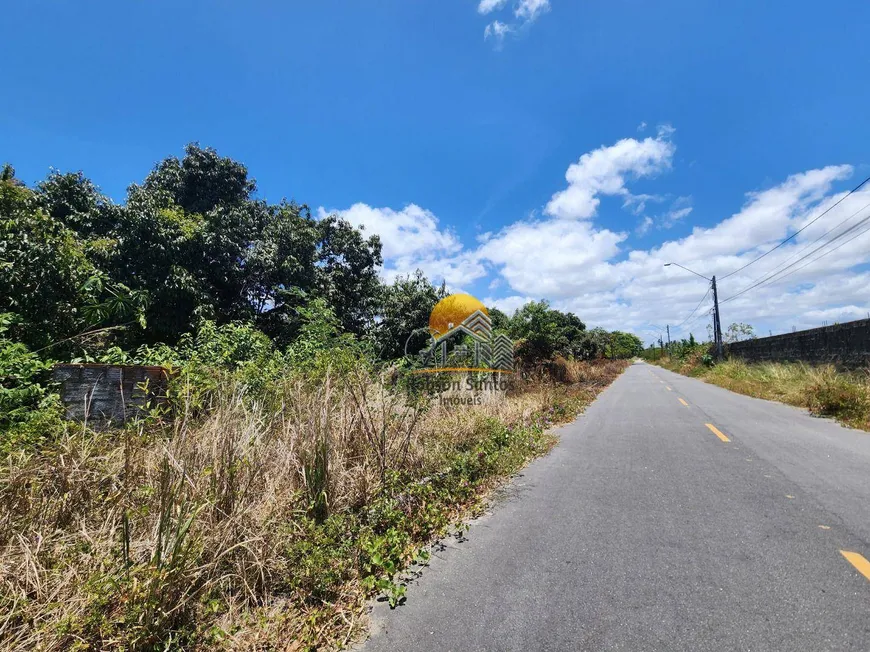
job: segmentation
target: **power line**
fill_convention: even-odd
[[[848,229],[812,252],[798,259],[793,265],[783,268],[783,266],[832,233],[841,226],[869,207],[870,207],[870,202],[846,218],[795,253],[771,270],[769,270],[763,278],[758,278],[750,282],[751,287],[746,287],[738,293],[722,301],[722,304],[761,284],[805,259],[823,247],[833,242],[840,237],[848,233]],[[860,226],[863,221],[859,221],[854,227]]]
[[[777,245],[741,267],[721,277],[721,279],[727,278],[739,272],[760,260],[781,247],[791,240],[821,218],[870,181],[870,177],[867,177],[857,186],[850,191],[831,206],[800,229],[783,240]]]
[[[714,314],[715,310],[712,306],[709,310],[700,313],[693,318],[688,324],[694,324],[699,320],[703,318],[712,318]]]
[[[850,233],[870,220],[870,215],[868,215],[848,229],[844,231],[786,267],[759,280],[752,285],[723,301],[723,303],[732,299],[754,288],[767,283],[779,276],[783,279],[799,270],[796,270],[782,276],[782,274],[804,260]],[[797,269],[802,269],[811,263],[823,257],[830,252],[828,252]],[[863,233],[862,232],[842,244],[846,244]],[[840,245],[833,250],[840,249]]]
[[[678,325],[674,328],[678,329],[687,323],[698,310],[704,302],[710,293],[712,287],[710,286],[705,294],[694,310],[689,314],[689,316],[685,319]]]
[[[724,303],[736,298],[753,289],[769,282],[778,277],[784,278],[814,262],[858,237],[866,231],[860,232],[839,245],[833,249],[810,261],[805,265],[783,276],[785,272],[804,260],[852,232],[862,226],[870,220],[870,213],[868,215],[841,233],[821,245],[815,249],[779,271],[770,274],[756,281],[756,282],[719,303]]]
[[[858,210],[821,235],[813,241],[809,243],[767,273],[768,274],[774,273],[796,257],[804,252],[818,242],[835,231],[841,226],[862,212],[870,206],[870,202]]]
[[[816,258],[808,262],[782,277],[783,278],[799,271],[802,269],[839,249],[864,234],[870,231],[870,223],[867,227],[860,231],[852,237],[841,243],[832,249],[825,252]],[[860,225],[869,220],[870,220],[870,216],[858,224]]]
[[[703,311],[690,320],[688,323],[693,325],[699,321],[704,318],[708,318],[712,320],[715,311],[712,306],[709,310]],[[713,326],[712,322],[708,324],[709,328]]]

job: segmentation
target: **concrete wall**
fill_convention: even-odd
[[[52,379],[60,384],[60,393],[68,419],[80,421],[86,420],[95,424],[122,423],[136,416],[149,400],[158,401],[164,399],[168,378],[165,370],[161,367],[89,364],[58,364],[52,370]]]
[[[856,321],[791,333],[745,341],[727,345],[729,355],[751,361],[803,361],[811,363],[833,363],[852,368],[870,366],[870,319]]]

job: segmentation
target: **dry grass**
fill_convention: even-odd
[[[662,360],[662,366],[681,373],[700,377],[709,382],[742,394],[781,402],[809,409],[813,414],[833,417],[847,425],[870,431],[870,370],[843,372],[830,365],[814,366],[802,363],[747,363],[738,359],[725,361],[709,368],[701,365],[700,358],[680,361],[666,359]]]
[[[568,364],[576,383],[568,410],[565,390],[550,386],[525,387],[519,394],[469,408],[450,409],[433,402],[415,406],[378,379],[359,371],[313,384],[288,378],[269,400],[270,409],[246,395],[244,388],[228,380],[212,408],[199,418],[190,403],[172,423],[152,423],[125,431],[96,433],[71,426],[65,436],[37,453],[21,451],[6,458],[0,473],[0,648],[6,650],[135,649],[305,649],[348,642],[363,626],[365,597],[381,586],[368,581],[398,571],[380,558],[389,552],[400,566],[414,550],[477,498],[492,478],[511,471],[542,449],[538,432],[561,414],[567,419],[621,371],[623,363]],[[457,477],[453,485],[417,481],[452,473]]]

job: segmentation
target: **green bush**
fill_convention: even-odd
[[[365,368],[374,358],[370,342],[360,341],[350,334],[342,333],[340,323],[335,314],[323,299],[316,299],[299,309],[303,324],[297,338],[287,350],[287,362],[293,367],[309,377],[320,378],[328,371],[339,374],[360,368],[361,363]]]
[[[46,406],[49,400],[48,373],[52,365],[50,361],[43,360],[21,343],[11,341],[3,336],[14,319],[11,314],[0,314],[0,428],[6,427],[13,423],[24,421],[31,416],[31,412]]]
[[[19,449],[31,447],[46,439],[50,438],[63,429],[62,410],[57,395],[51,392],[49,381],[49,373],[52,361],[43,360],[21,343],[11,341],[3,337],[9,324],[13,321],[14,317],[8,314],[0,314],[0,455],[5,455]]]

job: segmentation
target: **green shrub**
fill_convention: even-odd
[[[8,443],[10,439],[19,440],[33,440],[41,437],[40,430],[51,422],[56,422],[56,398],[49,390],[49,372],[52,365],[51,361],[43,360],[21,343],[11,341],[3,337],[8,327],[14,320],[14,315],[0,313],[0,432],[5,432],[4,443]],[[14,436],[10,435],[12,430],[16,431]]]
[[[320,378],[328,371],[339,374],[364,367],[373,359],[371,343],[360,341],[350,334],[342,333],[340,323],[335,314],[323,299],[315,299],[299,310],[303,323],[297,338],[287,350],[287,361],[292,367],[313,378]]]

